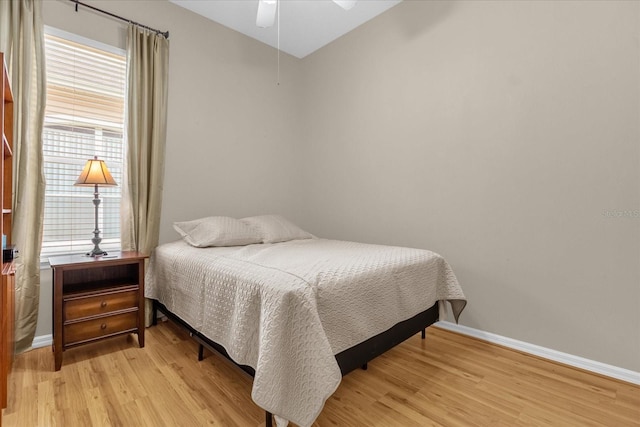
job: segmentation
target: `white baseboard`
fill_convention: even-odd
[[[635,384],[640,385],[640,372],[637,372],[558,351],[491,333],[446,321],[439,321],[435,325],[441,328],[510,348],[547,359],[551,360],[599,374]]]
[[[53,338],[52,334],[47,334],[49,335],[43,335],[34,337],[34,339],[32,343],[32,349],[34,349],[49,346],[53,344]]]
[[[441,328],[483,340],[547,359],[555,361],[589,371],[635,384],[640,385],[640,373],[626,369],[610,365],[562,352],[536,345],[491,333],[445,321],[439,321],[435,325]],[[53,344],[53,336],[50,334],[35,337],[33,341],[32,348],[42,348]]]

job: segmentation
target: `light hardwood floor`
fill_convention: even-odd
[[[424,341],[419,334],[370,363],[367,371],[358,370],[347,375],[334,395],[329,399],[314,426],[538,426],[640,426],[640,387],[588,373],[440,329],[431,326]],[[255,426],[264,425],[264,413],[250,400],[251,378],[221,356],[207,352],[204,362],[197,362],[197,346],[184,331],[169,322],[147,329],[145,348],[139,349],[133,336],[115,338],[91,345],[65,351],[62,369],[55,373],[53,369],[53,355],[49,347],[18,355],[11,375],[9,406],[4,412],[4,427],[53,426]]]

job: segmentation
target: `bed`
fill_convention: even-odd
[[[189,238],[162,245],[153,250],[147,273],[145,294],[204,342],[217,345],[237,364],[250,367],[254,376],[252,398],[257,405],[274,415],[279,427],[291,421],[301,426],[311,425],[321,411],[325,401],[337,388],[343,375],[435,322],[448,300],[456,320],[467,302],[449,264],[440,256],[430,251],[314,238],[309,235],[304,238],[272,242],[261,233],[260,243],[217,247],[196,247]]]

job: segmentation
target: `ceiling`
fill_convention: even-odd
[[[303,58],[401,2],[403,0],[359,0],[351,10],[345,10],[331,0],[279,0],[280,16],[280,50],[298,58]],[[185,8],[223,25],[276,48],[278,47],[278,30],[277,21],[271,28],[260,28],[255,25],[259,0],[169,0],[175,4]]]

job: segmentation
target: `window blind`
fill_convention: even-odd
[[[93,188],[73,186],[87,160],[96,156],[105,162],[118,186],[99,187],[99,225],[102,241],[99,246],[106,251],[120,249],[120,203],[124,161],[124,118],[126,78],[126,57],[122,54],[117,54],[52,34],[45,34],[45,50],[47,81],[47,99],[43,135],[44,170],[46,179],[42,255],[43,262],[48,256],[91,251],[93,247],[92,241],[94,226]]]

